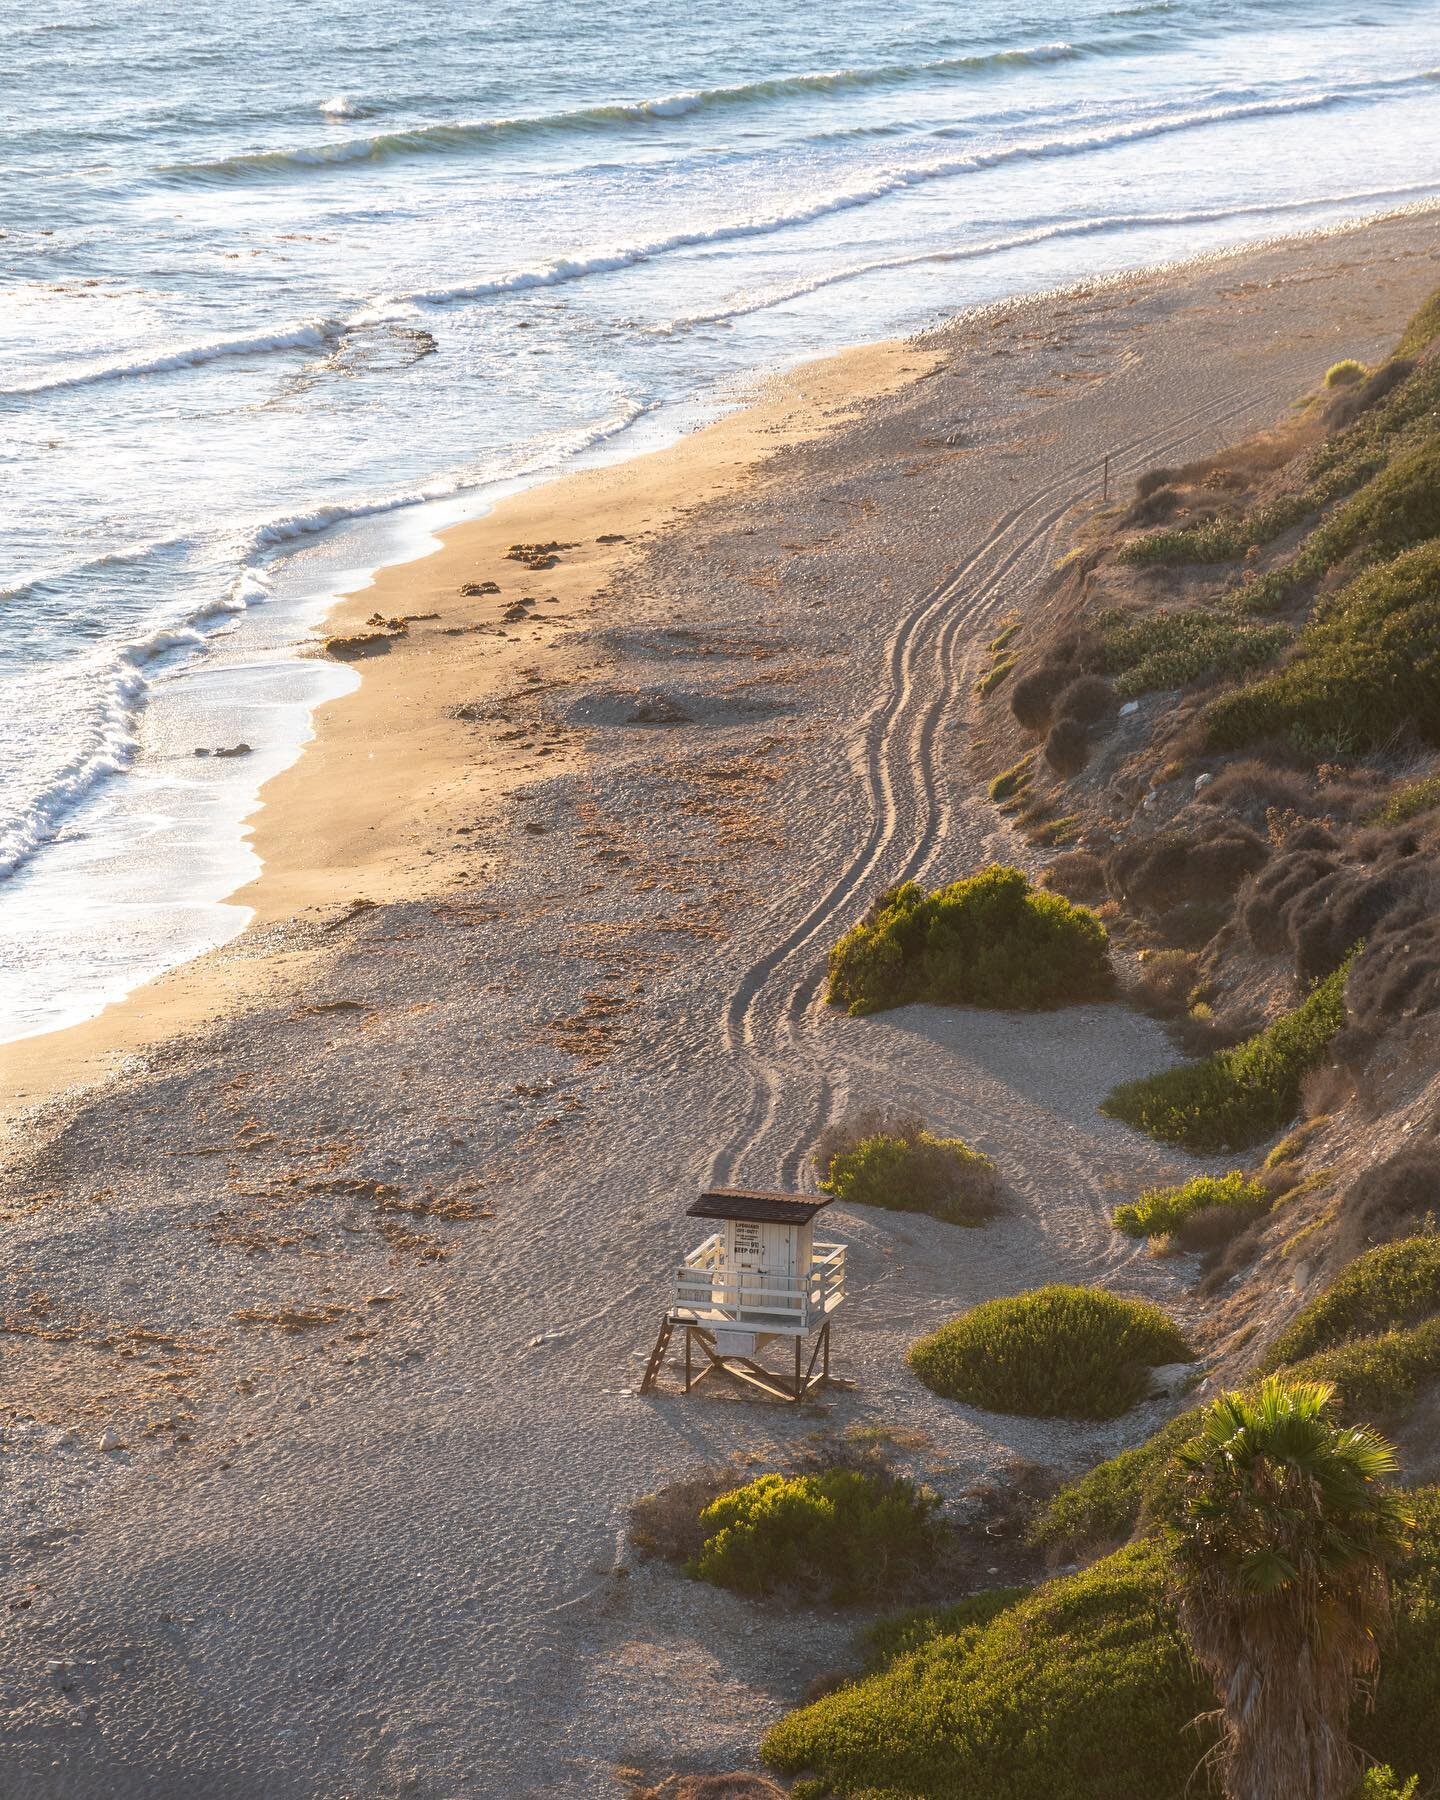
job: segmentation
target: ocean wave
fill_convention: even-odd
[[[0,389],[0,400],[25,397],[132,377],[164,373],[223,359],[291,350],[330,350],[344,332],[341,321],[322,320],[255,334],[248,334],[177,346],[172,349],[92,364],[69,373],[45,377],[31,383]]]
[[[1312,95],[1210,108],[1170,117],[1116,125],[1089,132],[1030,141],[882,171],[866,184],[823,195],[800,207],[597,251],[587,256],[561,258],[536,268],[515,270],[470,282],[388,296],[387,306],[440,306],[549,287],[632,267],[676,251],[794,229],[839,212],[869,205],[911,188],[1021,161],[1076,156],[1218,124],[1320,109],[1354,97],[1349,89]]]
[[[723,324],[868,275],[916,267],[982,259],[1057,240],[1120,231],[1180,227],[1251,217],[1266,217],[1440,196],[1440,181],[1284,201],[1261,202],[1237,207],[1107,215],[1061,223],[949,250],[921,252],[852,265],[707,312],[683,315],[647,328],[654,335],[665,336],[708,325]]]
[[[1113,44],[1054,43],[925,61],[803,73],[629,101],[618,101],[549,113],[427,125],[330,142],[240,153],[208,161],[164,165],[156,174],[168,182],[226,182],[268,178],[338,165],[385,161],[399,157],[465,152],[514,137],[625,128],[657,120],[673,120],[708,110],[748,105],[797,95],[839,93],[866,88],[898,86],[916,80],[953,78],[1072,60],[1117,47]]]
[[[81,576],[97,574],[112,568],[140,563],[162,552],[190,548],[196,540],[188,534],[176,534],[73,559],[50,567],[25,571],[0,588],[0,603],[23,598]]]
[[[473,471],[460,471],[429,483],[368,500],[323,505],[243,526],[235,543],[242,566],[223,591],[188,609],[184,614],[158,622],[146,633],[107,651],[95,671],[95,685],[104,694],[95,719],[64,768],[0,826],[0,881],[11,876],[57,835],[68,816],[91,799],[106,779],[131,767],[140,746],[139,725],[155,675],[203,649],[237,615],[272,598],[270,577],[255,561],[300,540],[354,521],[452,497],[478,483]],[[607,418],[536,447],[532,457],[492,476],[496,479],[536,475],[619,434],[653,409],[648,403],[626,400]],[[69,566],[65,573],[120,560],[137,561],[152,551],[187,541],[177,538]],[[56,579],[53,570],[35,577],[36,581]]]
[[[68,762],[0,829],[0,880],[10,877],[56,834],[70,814],[88,799],[105,780],[130,768],[140,747],[139,724],[156,671],[203,647],[218,622],[264,596],[256,585],[237,578],[225,595],[200,606],[184,619],[159,625],[140,638],[114,648],[94,671],[94,685],[102,696],[94,718]]]

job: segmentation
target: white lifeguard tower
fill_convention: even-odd
[[[844,1299],[845,1245],[814,1240],[814,1219],[830,1200],[816,1196],[726,1189],[707,1192],[687,1210],[687,1215],[716,1222],[717,1228],[677,1267],[672,1302],[664,1317],[639,1390],[644,1394],[654,1386],[675,1328],[684,1327],[686,1392],[714,1369],[726,1371],[776,1397],[795,1403],[829,1379],[830,1317]],[[759,1351],[776,1343],[793,1346],[793,1381],[758,1362]],[[816,1338],[806,1366],[803,1347],[813,1332]],[[698,1348],[705,1360],[698,1372],[694,1371],[694,1351]]]

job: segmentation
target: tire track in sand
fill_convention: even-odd
[[[965,629],[994,608],[1019,564],[1040,554],[1063,516],[1095,488],[1104,459],[1093,454],[1071,464],[1002,516],[985,540],[960,566],[920,597],[892,632],[885,653],[886,689],[865,726],[863,764],[871,824],[864,841],[829,887],[776,946],[749,968],[728,997],[719,1027],[725,1053],[749,1063],[752,1097],[732,1139],[711,1160],[705,1184],[722,1186],[762,1159],[762,1147],[783,1123],[787,1057],[797,1048],[806,1020],[818,1006],[824,966],[814,960],[812,946],[819,934],[838,935],[880,889],[876,874],[883,869],[885,887],[921,872],[943,835],[948,809],[941,801],[933,751],[945,713],[958,697],[954,685],[955,649]],[[1110,451],[1110,462],[1120,475],[1263,403],[1252,391],[1243,401],[1230,392]],[[806,1153],[834,1109],[834,1082],[829,1072],[815,1065],[816,1097],[804,1110],[809,1126],[798,1134],[791,1119],[787,1148],[770,1163],[786,1187],[799,1182]],[[785,968],[804,952],[807,964],[798,981]],[[891,867],[890,853],[909,839],[899,867]]]

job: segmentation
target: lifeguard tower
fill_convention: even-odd
[[[829,1202],[826,1197],[741,1190],[709,1191],[687,1210],[687,1216],[713,1221],[716,1227],[676,1269],[672,1302],[663,1319],[639,1391],[646,1394],[655,1384],[675,1329],[684,1328],[685,1393],[714,1370],[724,1370],[775,1397],[796,1403],[829,1379],[831,1316],[844,1299],[845,1245],[814,1240],[814,1219]],[[793,1375],[777,1373],[756,1360],[770,1344],[793,1348]],[[803,1350],[813,1332],[814,1340],[807,1366]],[[704,1360],[698,1371],[694,1367],[697,1349]]]

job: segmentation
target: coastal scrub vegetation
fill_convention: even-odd
[[[1265,624],[1238,616],[1231,610],[1212,608],[1137,614],[1111,610],[1097,621],[1108,671],[1115,677],[1115,692],[1126,700],[1154,690],[1177,689],[1203,678],[1213,679],[1250,673],[1271,663],[1292,636],[1286,624]]]
[[[1191,1352],[1177,1326],[1159,1307],[1095,1289],[1058,1284],[983,1303],[917,1341],[907,1357],[918,1378],[939,1394],[993,1411],[1040,1418],[1106,1419],[1118,1416],[1146,1394],[1153,1366],[1191,1361]]]
[[[1427,743],[1440,743],[1440,543],[1425,543],[1363,574],[1321,603],[1299,633],[1292,657],[1276,672],[1214,700],[1207,710],[1208,738],[1214,748],[1235,749],[1261,738],[1287,734],[1306,745],[1352,751],[1378,747],[1409,726]],[[1440,442],[1429,472],[1434,517],[1429,529],[1440,532]]]
[[[716,1497],[698,1516],[703,1543],[688,1568],[697,1579],[757,1598],[784,1588],[817,1589],[835,1605],[872,1600],[902,1588],[922,1571],[935,1550],[940,1529],[938,1498],[902,1476],[887,1471],[834,1468],[794,1475],[767,1474]]]
[[[874,1673],[782,1719],[763,1739],[762,1756],[785,1775],[814,1770],[837,1795],[924,1795],[936,1800],[983,1795],[989,1800],[1158,1800],[1178,1799],[1206,1743],[1184,1730],[1208,1695],[1190,1663],[1165,1591],[1165,1561],[1156,1545],[1130,1547],[1076,1575],[1043,1585],[986,1620],[961,1623],[895,1655]]]
[[[1305,1795],[1307,1800],[1349,1800],[1364,1771],[1361,1754],[1348,1738],[1349,1718],[1364,1683],[1374,1679],[1391,1616],[1390,1569],[1400,1558],[1410,1520],[1388,1481],[1398,1470],[1396,1450],[1369,1426],[1344,1427],[1332,1411],[1333,1390],[1325,1383],[1268,1378],[1252,1396],[1228,1393],[1205,1407],[1196,1436],[1176,1453],[1182,1476],[1174,1513],[1172,1558],[1181,1627],[1198,1664],[1212,1677],[1219,1706],[1210,1719],[1221,1732],[1211,1760],[1230,1796]]]
[[[1116,1207],[1111,1219],[1116,1230],[1135,1238],[1151,1238],[1179,1233],[1198,1216],[1217,1208],[1235,1215],[1238,1223],[1246,1223],[1269,1209],[1272,1197],[1262,1185],[1237,1170],[1225,1176],[1201,1176],[1181,1185],[1145,1190],[1136,1201]]]
[[[1202,1060],[1117,1086],[1104,1100],[1100,1111],[1156,1138],[1205,1154],[1250,1148],[1290,1122],[1298,1108],[1302,1079],[1322,1062],[1344,1019],[1348,961],[1317,985],[1302,1004],[1244,1042]]]
[[[1415,1326],[1352,1339],[1332,1349],[1322,1351],[1287,1368],[1287,1375],[1333,1384],[1348,1416],[1396,1420],[1410,1408],[1423,1388],[1440,1374],[1440,1318],[1431,1318]]]
[[[993,1160],[958,1137],[939,1137],[928,1131],[918,1117],[868,1111],[824,1135],[814,1155],[821,1190],[846,1203],[925,1213],[953,1224],[976,1227],[994,1216],[999,1206],[999,1182]]]
[[[1402,824],[1440,805],[1440,773],[1433,773],[1400,784],[1372,814],[1368,822],[1376,824]]]
[[[1194,1772],[1215,1740],[1214,1726],[1196,1721],[1211,1703],[1210,1687],[1195,1671],[1177,1615],[1169,1539],[1162,1533],[1118,1550],[1079,1573],[1042,1583],[1018,1601],[999,1593],[992,1613],[982,1604],[950,1623],[940,1611],[928,1631],[920,1615],[908,1614],[888,1658],[882,1634],[877,1665],[860,1679],[785,1717],[766,1735],[761,1754],[784,1775],[814,1772],[817,1790],[842,1795],[925,1795],[930,1800],[1055,1800],[1181,1800],[1197,1791]],[[1440,1779],[1440,1488],[1407,1493],[1409,1545],[1393,1568],[1395,1626],[1382,1660],[1373,1710],[1357,1705],[1349,1726],[1362,1751],[1398,1770],[1415,1771],[1427,1788]]]
[[[993,864],[976,875],[928,893],[911,881],[883,892],[869,914],[833,947],[829,960],[828,1001],[857,1015],[920,1001],[999,1008],[1040,1009],[1108,997],[1113,987],[1107,932],[1095,915],[1052,892],[1034,888],[1021,870]]]
[[[1350,385],[1364,378],[1367,372],[1364,364],[1355,358],[1346,358],[1338,361],[1330,366],[1324,378],[1324,386],[1329,389]]]
[[[1358,1257],[1323,1294],[1303,1308],[1273,1343],[1264,1361],[1269,1371],[1360,1338],[1411,1325],[1440,1312],[1440,1233],[1428,1231],[1374,1248]]]
[[[1175,1453],[1197,1433],[1201,1410],[1196,1406],[1175,1415],[1146,1440],[1105,1460],[1060,1488],[1032,1520],[1028,1534],[1031,1543],[1069,1558],[1095,1546],[1116,1546],[1162,1513],[1176,1475]]]
[[[1440,334],[1440,290],[1437,290],[1417,311],[1408,323],[1397,347],[1397,355],[1404,357],[1412,357],[1421,354]]]

